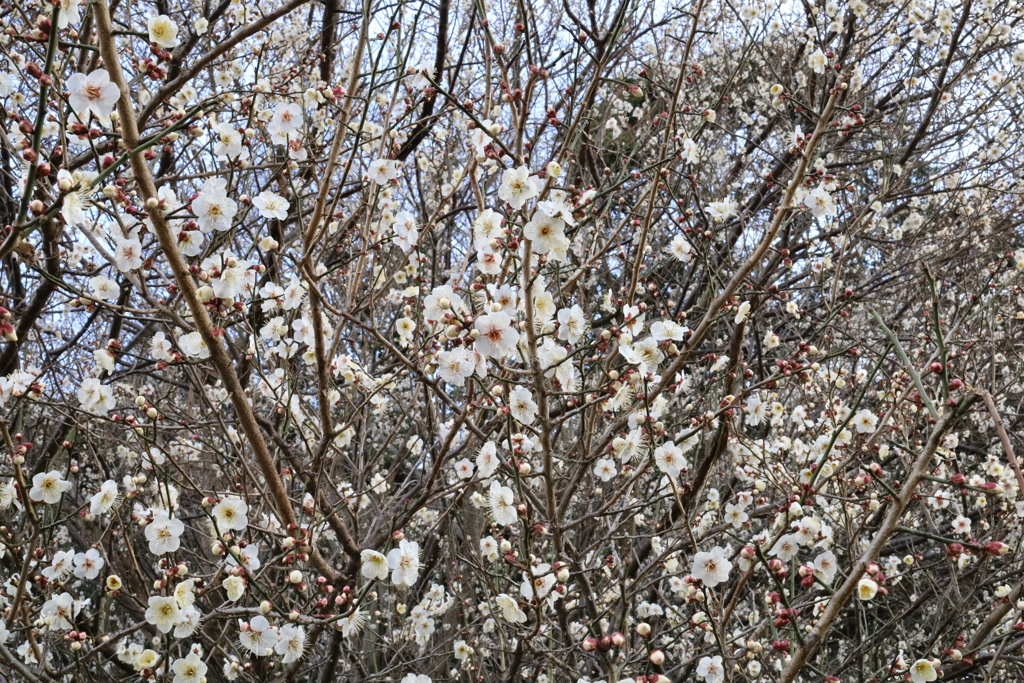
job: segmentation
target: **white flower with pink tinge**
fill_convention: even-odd
[[[726,550],[721,547],[715,547],[709,552],[699,552],[694,557],[691,575],[695,578],[701,580],[706,587],[711,588],[726,580],[733,566],[726,556]]]
[[[518,520],[518,516],[514,502],[514,495],[512,489],[508,487],[502,486],[497,481],[492,481],[488,495],[488,505],[491,517],[495,524],[503,526],[508,526],[514,524]]]
[[[703,678],[706,683],[718,683],[723,680],[725,671],[721,655],[717,655],[713,657],[703,657],[698,664],[697,675]]]
[[[478,317],[475,322],[475,328],[480,333],[475,342],[475,349],[484,356],[501,359],[514,349],[519,340],[519,333],[512,326],[512,318],[502,311]]]
[[[117,85],[111,82],[107,71],[103,69],[98,69],[87,75],[80,73],[73,74],[67,81],[67,86],[69,93],[69,103],[77,115],[84,116],[90,111],[98,118],[103,119],[109,118],[120,96],[120,91]]]

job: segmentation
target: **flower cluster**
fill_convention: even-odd
[[[1024,69],[1019,0],[939,3],[653,3],[377,3],[357,8],[274,0],[179,6],[67,1],[22,4],[3,21],[0,98],[4,111],[0,321],[0,674],[13,680],[126,679],[180,683],[310,680],[773,683],[1017,678],[1024,630],[1024,487],[1017,407],[1024,395],[1024,244],[1019,233],[1024,154],[1015,116]]]

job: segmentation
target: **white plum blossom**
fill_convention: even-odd
[[[215,139],[214,154],[219,158],[226,159],[230,158],[247,157],[248,150],[243,143],[244,138],[242,133],[234,127],[225,123],[216,123],[210,127]]]
[[[673,321],[666,319],[653,323],[650,329],[652,338],[657,342],[670,340],[677,341],[682,341],[689,330],[684,326],[678,324]]]
[[[509,203],[513,209],[521,209],[527,201],[537,196],[540,188],[536,177],[530,175],[529,169],[524,165],[517,168],[507,169],[503,174],[498,194],[501,199]]]
[[[816,557],[812,566],[815,576],[826,584],[831,584],[835,576],[838,569],[837,559],[834,553],[830,550],[822,553]]]
[[[281,220],[287,219],[289,207],[289,203],[287,199],[273,192],[264,190],[251,201],[263,218],[275,218]]]
[[[44,603],[40,613],[41,617],[47,624],[50,631],[65,631],[74,628],[74,619],[79,613],[82,605],[66,592],[62,592]]]
[[[106,480],[100,487],[99,491],[90,498],[90,514],[96,516],[110,512],[117,504],[119,500],[119,493],[117,483],[112,480]]]
[[[202,683],[206,680],[207,666],[196,652],[190,652],[187,656],[175,660],[171,666],[171,670],[175,673],[171,683]]]
[[[866,577],[860,579],[857,586],[857,593],[859,598],[863,601],[869,601],[875,598],[878,591],[878,584],[870,578]]]
[[[693,260],[693,248],[689,241],[682,235],[675,235],[666,250],[671,256],[683,263],[688,263]]]
[[[769,551],[769,554],[776,557],[784,562],[789,562],[799,551],[800,542],[795,534],[786,534],[779,538]]]
[[[527,621],[527,615],[519,606],[515,599],[506,594],[500,594],[494,599],[501,615],[506,621],[514,623],[523,623]]]
[[[482,446],[478,452],[475,462],[479,476],[485,479],[490,478],[497,470],[500,464],[497,454],[497,449],[494,442],[488,441]]]
[[[150,42],[165,48],[172,48],[178,45],[177,32],[178,34],[178,28],[174,21],[166,15],[162,14],[148,19],[148,33]]]
[[[120,272],[129,272],[141,268],[143,263],[142,254],[142,245],[139,237],[139,233],[136,229],[127,237],[115,237],[115,242],[114,255],[117,267]]]
[[[912,683],[930,683],[937,680],[938,676],[934,662],[924,659],[918,659],[910,668],[910,675]]]
[[[296,661],[303,656],[306,637],[305,631],[302,627],[291,624],[287,624],[280,628],[278,635],[278,640],[273,650],[278,654],[283,656],[282,662],[286,664]]]
[[[75,73],[67,80],[67,88],[69,92],[68,100],[71,107],[79,117],[84,117],[91,111],[97,118],[104,119],[109,118],[121,94],[117,85],[111,82],[108,72],[104,69],[98,69],[86,75],[81,73]]]
[[[57,504],[60,500],[63,494],[71,488],[71,482],[64,480],[60,472],[56,470],[35,474],[32,479],[32,486],[28,493],[30,500],[50,505]]]
[[[578,304],[574,304],[571,308],[559,310],[557,318],[559,323],[558,338],[570,344],[576,344],[587,331],[589,327],[584,311]]]
[[[247,527],[248,523],[247,513],[248,509],[247,503],[241,498],[236,496],[227,496],[213,507],[211,514],[217,524],[218,530],[222,533],[226,531],[242,531]]]
[[[70,551],[56,551],[54,555],[49,567],[44,568],[41,573],[45,577],[51,581],[63,581],[72,571],[73,567],[74,553]]]
[[[388,558],[382,554],[371,549],[361,550],[361,573],[365,578],[382,581],[387,579],[389,564]]]
[[[287,137],[298,133],[303,123],[303,116],[301,107],[293,103],[282,103],[275,107],[271,121],[268,126],[268,130],[272,135],[274,144],[285,144]]]
[[[538,407],[531,392],[523,386],[518,386],[509,394],[509,411],[514,419],[524,425],[531,425],[535,421],[537,413]]]
[[[416,542],[403,539],[397,548],[393,548],[387,555],[388,566],[392,571],[392,582],[398,586],[412,586],[416,581],[420,569],[419,546]]]
[[[189,683],[346,679],[410,683],[518,679],[539,683],[790,682],[848,676],[860,657],[878,678],[924,683],[976,674],[1017,681],[1014,637],[1020,629],[1024,492],[1013,450],[1024,393],[1024,234],[1019,231],[1024,182],[1020,103],[1024,81],[1024,1],[741,3],[699,11],[685,3],[643,2],[589,11],[580,3],[467,3],[385,7],[277,2],[124,3],[8,3],[0,31],[4,234],[0,235],[0,665],[6,678]]]
[[[257,615],[251,619],[239,633],[239,640],[242,646],[258,657],[267,656],[268,652],[272,651],[278,640],[277,633],[271,629],[269,621],[262,615]]]
[[[180,546],[180,538],[185,528],[183,521],[173,517],[169,517],[166,513],[156,513],[154,520],[145,527],[145,535],[149,543],[150,552],[157,556],[177,551]]]
[[[524,573],[523,576],[524,580],[520,587],[520,593],[526,600],[540,600],[546,597],[557,582],[557,577],[551,571],[551,566],[546,563],[541,563],[531,569],[530,574]]]
[[[655,449],[654,456],[654,460],[657,468],[673,479],[677,478],[682,470],[688,466],[686,458],[684,457],[682,449],[672,442],[666,442]]]
[[[728,559],[725,548],[715,546],[710,552],[699,552],[695,554],[691,573],[694,578],[701,580],[706,587],[712,588],[727,580],[733,565]]]
[[[808,63],[810,67],[815,73],[822,74],[824,73],[828,62],[826,56],[820,47],[818,48],[808,56]]]
[[[512,489],[508,487],[502,486],[495,481],[492,481],[488,494],[488,504],[491,517],[495,524],[503,526],[508,526],[513,524],[518,520],[518,516],[514,502],[514,495]]]
[[[238,208],[236,202],[227,196],[227,180],[219,177],[212,177],[205,182],[199,196],[192,203],[191,207],[200,229],[206,233],[213,231],[225,231],[230,229]]]
[[[120,288],[117,283],[102,275],[99,275],[90,279],[90,286],[92,295],[96,300],[112,302],[117,300],[120,294]]]
[[[568,242],[564,232],[565,222],[558,218],[553,218],[541,212],[537,212],[532,220],[523,227],[523,235],[526,239],[531,240],[535,253],[544,254],[565,248]]]
[[[716,655],[712,657],[702,657],[699,662],[697,668],[697,675],[702,678],[707,683],[719,683],[724,680],[725,670],[722,656]]]
[[[519,340],[519,333],[512,326],[512,318],[502,310],[476,318],[474,325],[479,334],[474,344],[474,348],[483,355],[491,358],[500,359],[508,355],[517,344]]]
[[[60,12],[57,21],[57,25],[58,29],[63,30],[73,25],[77,25],[81,21],[80,8],[81,3],[80,0],[61,0],[60,5]]]
[[[733,504],[726,504],[724,517],[726,522],[730,523],[734,529],[739,529],[749,520],[749,516],[744,507]]]
[[[224,578],[221,584],[226,593],[228,601],[236,602],[242,598],[245,592],[245,581],[241,576],[231,575]]]
[[[181,614],[177,600],[173,597],[157,596],[151,596],[148,602],[148,606],[145,613],[146,622],[155,626],[163,633],[167,633],[181,620]]]
[[[75,569],[74,570],[74,575],[79,578],[90,580],[97,578],[101,569],[103,568],[105,561],[100,555],[98,549],[92,548],[83,553],[77,553],[74,558]]]
[[[191,358],[202,359],[210,358],[210,351],[208,346],[199,331],[195,331],[182,336],[179,340],[179,345],[183,353]]]
[[[369,169],[367,175],[370,180],[380,185],[386,185],[389,181],[397,179],[400,173],[398,164],[395,161],[386,159],[377,159],[369,165]]]
[[[615,461],[611,459],[603,459],[599,458],[595,463],[594,472],[597,478],[604,482],[608,482],[616,476],[617,472],[615,465]]]
[[[864,434],[869,434],[875,431],[879,418],[873,412],[868,409],[862,409],[855,414],[852,421],[854,427],[857,433]]]
[[[804,198],[804,202],[809,208],[815,217],[832,216],[836,214],[838,210],[836,205],[832,196],[823,184],[820,184]]]

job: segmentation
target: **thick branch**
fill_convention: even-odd
[[[187,303],[197,328],[210,351],[210,360],[228,391],[243,431],[251,446],[281,520],[293,534],[299,527],[284,484],[256,421],[252,408],[235,372],[230,358],[204,306],[198,298],[197,289],[184,258],[178,250],[176,233],[168,224],[159,209],[152,209],[150,218],[183,299]],[[121,95],[117,103],[123,143],[127,149],[137,148],[139,140],[138,123],[132,108],[130,92],[121,68],[110,15],[106,0],[98,0],[94,5],[97,25],[99,49],[112,81],[120,88]],[[151,172],[142,154],[136,153],[131,156],[131,163],[140,194],[144,200],[156,199],[157,191]],[[318,569],[334,581],[341,575],[326,563],[313,547],[311,555]],[[302,3],[292,0],[295,6]]]

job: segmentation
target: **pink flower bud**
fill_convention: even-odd
[[[1010,550],[1010,546],[1001,542],[996,541],[994,542],[985,543],[985,548],[990,554],[998,556],[1006,555]]]

